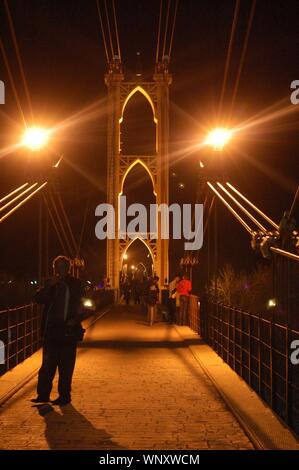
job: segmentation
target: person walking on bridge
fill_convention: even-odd
[[[51,402],[55,405],[65,405],[71,402],[71,387],[72,377],[75,365],[77,342],[83,339],[84,330],[81,325],[81,310],[82,299],[84,292],[83,286],[80,280],[73,277],[69,274],[70,268],[70,260],[63,256],[58,256],[53,263],[54,276],[35,295],[34,300],[39,304],[44,305],[41,329],[43,337],[43,355],[42,364],[38,375],[37,394],[37,398],[30,400],[34,403],[50,402],[50,395],[53,381],[57,368],[59,373],[58,389],[59,395],[57,399]]]
[[[185,273],[182,278],[178,283],[176,287],[177,292],[179,296],[179,313],[178,324],[181,325],[187,325],[188,315],[189,297],[192,290],[192,284],[187,275]]]

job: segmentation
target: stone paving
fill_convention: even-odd
[[[73,382],[72,404],[60,408],[48,405],[32,406],[30,399],[35,396],[36,378],[31,381],[2,406],[0,413],[0,449],[92,449],[96,450],[147,449],[253,449],[252,444],[174,327],[161,322],[149,327],[133,306],[115,309],[90,327],[85,341],[79,349]],[[57,382],[55,382],[52,397],[55,398]]]

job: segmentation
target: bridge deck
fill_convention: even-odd
[[[149,327],[134,307],[117,307],[90,327],[85,341],[79,350],[73,383],[73,403],[62,408],[45,405],[32,407],[29,400],[35,395],[36,378],[32,380],[3,405],[0,420],[1,448],[6,449],[252,449],[251,443],[178,332],[176,328],[161,322]],[[52,397],[56,397],[56,385],[55,381]]]

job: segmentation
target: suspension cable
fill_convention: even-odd
[[[24,69],[19,48],[17,39],[13,22],[12,17],[7,0],[4,0],[4,3],[10,29],[17,58],[21,76],[23,81],[25,93],[26,96],[31,118],[32,124],[33,122],[33,112],[31,99],[28,84],[26,78]]]
[[[270,247],[270,250],[273,251],[273,252],[286,257],[292,259],[296,261],[299,261],[299,256],[295,254],[275,247]]]
[[[162,14],[163,0],[160,0],[160,7],[159,18],[158,33],[157,40],[156,57],[156,65],[159,61],[160,43],[161,29],[162,18]]]
[[[240,6],[240,0],[236,0],[233,19],[230,36],[229,43],[226,60],[224,72],[224,76],[221,90],[219,106],[218,112],[218,116],[219,118],[221,114],[224,97],[227,82],[228,74],[231,58],[233,45],[236,29],[239,12]]]
[[[116,35],[117,45],[119,59],[121,62],[121,58],[120,43],[119,38],[118,27],[116,13],[115,5],[115,1],[113,0],[112,3],[113,7],[114,21]]]
[[[59,214],[57,206],[53,196],[52,192],[49,192],[49,198],[53,207],[54,211],[60,227],[62,233],[67,246],[70,257],[73,258],[73,253],[72,248],[66,233],[63,223]]]
[[[100,23],[102,34],[104,46],[107,62],[109,65],[110,61],[109,55],[108,51],[106,37],[103,22],[102,16],[100,8],[99,0],[96,0],[97,9]]]
[[[78,254],[79,256],[79,252],[80,254],[83,238],[83,237],[85,230],[87,218],[87,216],[90,200],[90,194],[89,196],[86,205],[83,218],[83,222],[82,224],[80,236],[79,241],[78,250]]]
[[[43,192],[42,194],[43,198],[49,214],[55,230],[61,246],[64,253],[67,254],[68,252],[68,251],[65,246],[54,217],[53,212],[47,199],[46,195]]]
[[[111,30],[109,17],[107,4],[107,0],[104,0],[105,10],[107,22],[107,25],[110,42],[110,47],[112,56],[112,60],[113,60],[115,53],[114,55],[114,50],[112,36]]]
[[[9,63],[4,44],[1,37],[0,38],[0,47],[3,57],[5,65],[8,75],[12,89],[16,102],[18,110],[19,110],[24,126],[26,127],[26,121],[19,96],[15,84],[12,72]]]
[[[64,218],[70,235],[70,239],[72,240],[73,246],[76,254],[78,254],[78,245],[76,241],[71,227],[70,222],[64,207],[61,197],[60,193],[58,193],[58,199],[62,212]]]
[[[30,191],[38,185],[37,181],[36,183],[27,188],[23,191],[8,202],[4,205],[5,206],[0,207],[0,212],[4,212],[2,211],[4,210],[19,199]]]
[[[176,0],[174,15],[172,28],[170,42],[168,55],[169,59],[169,63],[170,61],[171,55],[173,43],[174,34],[176,22],[178,6],[179,2],[179,0]]]
[[[253,233],[253,231],[248,225],[240,216],[230,205],[220,193],[214,187],[209,181],[207,184],[218,197],[224,204],[228,209],[234,216],[243,226],[247,231],[249,233],[252,235]]]
[[[208,225],[208,224],[212,211],[215,201],[215,195],[213,195],[209,209],[208,216],[205,223],[204,228],[203,236],[205,236]]]
[[[6,219],[20,207],[24,204],[30,199],[38,192],[44,188],[47,184],[47,182],[46,182],[42,184],[39,187],[29,195],[18,204],[14,207],[0,219],[0,223],[1,223]]]
[[[28,183],[26,183],[22,185],[14,190],[10,193],[5,196],[1,199],[0,198],[0,203],[4,202],[6,200],[22,189],[28,185]]]
[[[236,80],[233,92],[231,105],[230,112],[230,120],[231,118],[238,90],[242,71],[249,40],[249,38],[253,21],[256,5],[256,0],[252,0],[252,2],[248,23],[245,38],[241,55],[239,66],[238,68]]]
[[[168,25],[169,21],[170,5],[170,1],[172,0],[168,0],[167,12],[166,23],[164,37],[163,45],[162,60],[165,55],[166,43],[167,39]]]
[[[220,182],[217,182],[217,184],[235,203],[257,226],[258,228],[264,232],[267,232],[267,229],[240,203]]]
[[[228,182],[227,181],[226,185],[235,192],[239,196],[251,207],[267,221],[271,225],[277,230],[279,230],[279,226],[269,217],[256,206],[240,192],[231,184]]]

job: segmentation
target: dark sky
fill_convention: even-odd
[[[104,244],[96,240],[94,234],[94,210],[96,205],[105,200],[106,182],[106,122],[104,74],[107,68],[98,19],[95,0],[10,0],[9,2],[32,99],[35,118],[42,125],[55,125],[93,103],[98,102],[91,119],[69,127],[58,133],[51,145],[59,153],[63,153],[65,157],[60,176],[63,196],[75,233],[78,238],[86,205],[89,199],[88,221],[83,244],[83,254],[88,262],[88,272],[95,277],[104,272]],[[183,149],[203,137],[204,130],[214,125],[222,81],[235,0],[180,0],[170,69],[173,74],[170,115],[172,150]],[[234,121],[237,125],[284,98],[288,104],[291,80],[299,79],[298,61],[299,57],[298,0],[258,0],[234,113]],[[240,134],[232,149],[227,168],[231,181],[277,221],[291,203],[298,181],[298,112]],[[136,52],[140,50],[143,75],[148,79],[153,74],[160,2],[156,0],[116,0],[122,56],[127,77],[133,76],[136,65]],[[1,269],[18,276],[36,276],[37,201],[32,201],[7,222],[0,225]],[[239,268],[246,269],[252,265],[254,257],[249,248],[249,237],[223,208],[219,206],[220,236],[221,241],[220,254],[221,264],[229,260]],[[182,159],[170,162],[177,175],[171,178],[171,201],[195,202],[195,187],[200,152],[186,156],[182,150]],[[1,195],[24,181],[34,171],[35,161],[23,150],[1,157],[0,166]],[[22,125],[1,56],[0,61],[0,78],[6,82],[6,104],[0,108],[0,147],[12,144],[21,132]],[[250,9],[251,1],[243,0],[241,8],[224,109],[229,105]],[[26,115],[28,111],[2,0],[0,6],[0,29]],[[50,238],[51,255],[56,255],[59,250],[54,232]],[[185,189],[180,191],[177,187],[180,181],[185,182]],[[175,247],[175,253],[179,256],[181,247]]]

